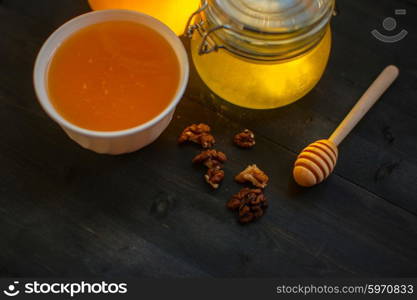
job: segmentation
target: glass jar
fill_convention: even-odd
[[[213,92],[222,98],[239,106],[255,109],[268,109],[280,107],[292,103],[305,95],[317,84],[323,73],[327,64],[331,47],[331,32],[329,24],[334,8],[334,0],[201,0],[200,9],[190,17],[186,33],[191,39],[191,50],[194,63],[201,78]]]

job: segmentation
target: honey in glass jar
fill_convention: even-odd
[[[280,107],[291,103],[303,97],[318,83],[327,65],[331,47],[331,32],[329,24],[334,8],[334,0],[202,0],[199,9],[190,17],[187,33],[190,38],[193,61],[200,76],[210,89],[220,97],[239,106],[256,109],[268,109]]]

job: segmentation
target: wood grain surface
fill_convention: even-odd
[[[47,117],[38,104],[32,87],[32,73],[35,57],[46,38],[65,21],[90,10],[86,0],[2,0],[0,7],[0,276],[32,277],[125,276],[160,278],[189,277],[417,277],[417,0],[368,0],[362,1],[337,0],[340,13],[333,21],[333,50],[325,75],[313,91],[295,104],[277,110],[255,111],[238,108],[219,99],[208,90],[193,70],[189,87],[177,110],[174,120],[158,141],[139,152],[122,156],[103,156],[84,150],[68,139],[60,128]],[[388,64],[395,64],[402,70],[399,79],[340,146],[340,157],[334,173],[325,183],[311,189],[296,187],[291,175],[292,166],[298,152],[311,142],[329,136],[380,71]],[[267,191],[270,207],[265,217],[250,226],[241,226],[224,206],[229,197],[240,189],[232,177],[250,163],[256,163],[271,176]],[[226,178],[220,190],[212,192],[203,179],[203,170],[192,166],[191,159],[200,150],[194,146],[177,146],[176,138],[184,127],[196,121],[210,124],[218,141],[217,148],[227,153],[231,160],[225,165]],[[396,16],[399,27],[410,31],[406,39],[394,44],[385,44],[372,37],[370,30],[378,29],[383,33],[382,20],[399,8],[407,9],[407,16]],[[257,146],[248,152],[234,147],[231,141],[233,135],[242,128],[251,128],[257,136]]]

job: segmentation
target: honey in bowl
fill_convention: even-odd
[[[52,103],[58,113],[68,121],[82,128],[97,131],[118,131],[132,128],[148,122],[157,116],[169,106],[177,91],[180,80],[180,67],[178,59],[170,44],[156,31],[144,25],[129,21],[109,21],[87,26],[66,39],[56,51],[50,63],[48,74],[48,92]]]

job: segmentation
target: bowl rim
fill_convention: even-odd
[[[189,78],[189,62],[187,53],[184,46],[179,38],[170,28],[160,21],[153,17],[143,13],[135,11],[123,9],[109,9],[89,12],[76,17],[63,24],[50,35],[41,48],[36,58],[33,75],[34,88],[38,101],[49,116],[62,127],[87,136],[94,137],[117,138],[134,134],[145,130],[152,127],[160,122],[174,110],[185,93]],[[73,34],[83,28],[106,21],[100,21],[89,23],[82,25],[77,29],[70,30],[65,34],[68,29],[92,18],[101,16],[110,17],[109,21],[114,15],[114,20],[119,20],[123,21],[123,16],[127,16],[134,17],[135,21],[151,28],[159,33],[170,45],[174,51],[178,60],[180,67],[180,80],[175,94],[167,107],[156,116],[147,122],[131,128],[115,131],[100,131],[83,128],[74,124],[67,120],[57,112],[52,103],[47,91],[47,75],[50,62],[56,51],[61,45],[66,40]],[[60,38],[61,34],[65,36]]]

